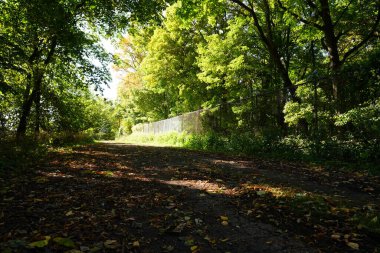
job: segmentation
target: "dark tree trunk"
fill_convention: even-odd
[[[34,85],[32,93],[29,95],[23,103],[21,113],[20,119],[17,130],[16,135],[17,141],[21,141],[25,136],[28,122],[28,118],[30,114],[33,103],[35,100],[37,96],[41,92],[42,74],[37,74],[37,76],[35,80],[34,81]]]
[[[17,141],[22,141],[25,136],[27,127],[28,119],[31,109],[33,102],[33,97],[35,96],[35,92],[32,92],[32,93],[24,102],[22,106],[20,119],[17,130],[16,135]]]
[[[333,78],[332,81],[332,92],[333,98],[336,103],[341,103],[340,99],[342,98],[339,95],[341,82],[339,73],[341,68],[342,63],[340,58],[338,46],[338,39],[335,33],[335,28],[331,16],[328,0],[320,0],[321,9],[320,14],[322,18],[323,22],[322,30],[323,30],[325,37],[325,42],[329,53],[331,74]]]
[[[24,97],[24,101],[21,110],[20,120],[18,126],[16,134],[16,138],[19,143],[25,137],[28,123],[28,119],[30,114],[33,103],[37,100],[36,108],[37,118],[35,130],[38,129],[39,133],[39,121],[40,123],[39,115],[40,105],[41,89],[45,68],[52,62],[56,47],[57,47],[57,39],[54,35],[51,41],[50,48],[47,54],[46,58],[43,63],[44,64],[44,68],[36,70],[36,73],[34,73],[33,84],[33,89],[31,94],[29,95],[30,86],[27,86]],[[38,47],[36,47],[29,60],[29,64],[33,65],[35,61],[41,56],[41,51],[38,50]],[[31,80],[32,76],[28,74],[28,79]]]
[[[40,129],[41,105],[41,88],[40,86],[38,91],[39,92],[37,92],[34,100],[36,112],[35,119],[35,123],[34,136],[35,140],[37,140],[39,139]]]
[[[283,135],[287,135],[287,129],[288,131],[287,125],[285,122],[285,116],[283,110],[285,102],[284,99],[284,95],[281,90],[279,90],[276,98],[277,106],[277,123],[280,127]]]
[[[230,0],[249,12],[250,16],[253,18],[254,24],[258,32],[260,38],[263,42],[267,48],[272,60],[280,75],[284,83],[284,87],[288,90],[293,101],[299,101],[296,95],[296,88],[289,76],[289,74],[284,62],[282,61],[281,56],[278,50],[278,48],[272,36],[272,30],[271,32],[272,27],[270,23],[266,24],[268,32],[266,34],[263,27],[260,23],[260,21],[255,9],[245,4],[245,1],[235,0]],[[269,8],[268,2],[265,2],[265,7],[267,10],[266,17],[267,23],[270,18]]]

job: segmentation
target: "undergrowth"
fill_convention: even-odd
[[[334,138],[326,140],[321,140],[317,142],[300,136],[288,136],[283,138],[275,137],[252,136],[248,133],[233,134],[226,136],[210,133],[200,135],[172,132],[164,134],[131,134],[118,140],[131,143],[182,147],[190,149],[219,152],[225,152],[230,154],[249,155],[253,155],[268,158],[308,162],[322,164],[329,166],[336,166],[343,167],[349,170],[366,170],[373,174],[380,174],[380,141],[375,139],[367,142],[338,140],[340,139]]]
[[[62,132],[54,135],[50,135],[42,133],[37,141],[33,137],[27,136],[21,141],[16,141],[16,139],[12,137],[4,137],[0,139],[0,177],[8,177],[13,174],[23,174],[30,171],[34,164],[36,164],[46,155],[48,151],[53,151],[62,148],[71,148],[80,145],[88,144],[94,142],[94,137],[84,133],[72,133]]]

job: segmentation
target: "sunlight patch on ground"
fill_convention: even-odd
[[[211,194],[215,194],[236,195],[238,192],[234,189],[227,188],[226,186],[215,183],[210,182],[207,180],[159,180],[159,182],[165,184],[169,185],[186,187],[191,189],[205,191]]]
[[[248,164],[248,162],[243,160],[237,160],[233,161],[229,160],[213,159],[212,158],[211,162],[216,165],[224,165],[233,166],[234,168],[245,169],[250,169],[252,168],[252,164]]]
[[[60,178],[71,178],[75,177],[73,175],[69,175],[58,171],[54,172],[39,172],[42,176],[36,177],[35,181],[38,183],[42,183],[47,182],[49,177]]]
[[[247,182],[243,184],[242,183],[242,187],[247,190],[252,190],[260,193],[263,194],[269,193],[275,197],[293,197],[297,194],[309,194],[304,192],[301,193],[292,188],[286,187],[275,187],[265,184],[256,184],[248,182]]]

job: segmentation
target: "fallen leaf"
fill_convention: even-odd
[[[132,247],[140,247],[140,245],[139,241],[134,241],[132,245],[134,246]]]
[[[171,245],[166,245],[161,248],[163,248],[163,252],[170,252],[174,250],[174,247]]]
[[[171,231],[174,233],[180,233],[182,232],[186,225],[186,223],[182,223],[178,225]]]
[[[191,251],[196,251],[198,248],[198,246],[192,246],[191,249]]]
[[[71,211],[67,211],[69,212],[65,212],[67,213],[64,215],[69,216],[73,215],[73,212]]]
[[[228,221],[228,217],[226,216],[220,216],[220,219],[223,221]]]
[[[374,190],[375,189],[371,187],[367,187],[367,188],[362,189],[367,192],[373,192]]]
[[[106,240],[104,243],[104,247],[110,249],[115,249],[119,246],[117,240]]]
[[[222,221],[221,225],[222,223],[222,225],[227,226],[228,225],[228,221]]]
[[[186,238],[185,245],[189,246],[193,246],[194,244],[194,239],[190,238],[188,239],[187,240]]]
[[[359,250],[359,244],[352,242],[348,242],[346,243],[347,245],[348,246],[353,249],[355,250]]]
[[[206,240],[210,243],[212,244],[216,244],[216,240],[215,239],[211,239],[207,234],[204,238]]]
[[[45,236],[45,239],[43,240],[33,242],[29,244],[28,245],[29,248],[42,248],[48,245],[49,241],[52,238],[49,236]]]
[[[59,245],[64,246],[70,248],[74,248],[75,246],[75,244],[71,239],[67,238],[57,237],[52,240]]]

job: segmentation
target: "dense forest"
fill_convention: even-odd
[[[258,253],[353,252],[380,253],[380,0],[0,0],[0,253],[43,253],[54,252],[77,253],[113,252]],[[197,125],[192,131],[170,131],[152,134],[155,124],[173,122],[179,126],[179,117]],[[116,99],[107,99],[104,90],[115,82],[114,76],[120,78]]]
[[[125,36],[120,40],[117,67],[124,71],[124,79],[119,88],[119,103],[122,113],[121,130],[125,133],[130,133],[130,127],[137,123],[155,121],[200,109],[208,109],[203,117],[206,128],[212,136],[202,142],[217,142],[205,144],[216,149],[236,142],[242,142],[245,147],[230,147],[252,153],[255,145],[262,149],[269,145],[269,151],[293,148],[300,149],[304,148],[320,156],[352,160],[379,160],[380,113],[379,30],[380,14],[378,1],[294,1],[287,0],[236,1],[179,1],[167,7],[160,23],[134,24]]]
[[[26,138],[58,143],[76,137],[85,138],[110,139],[130,134],[132,126],[139,123],[156,121],[200,109],[208,110],[203,115],[203,123],[209,137],[215,141],[230,142],[237,136],[245,136],[246,146],[271,146],[271,150],[284,145],[283,149],[292,146],[332,158],[375,161],[379,159],[380,111],[379,33],[380,1],[341,0],[337,1],[320,0],[316,1],[269,0],[252,1],[219,0],[189,1],[122,1],[79,1],[13,0],[0,2],[1,17],[0,52],[0,104],[1,138],[22,140]],[[93,90],[100,90],[111,80],[108,67],[111,63],[122,77],[116,101],[108,101]],[[103,38],[112,39],[117,45],[117,53],[113,56],[100,45]]]
[[[112,60],[112,56],[101,46],[101,39],[114,36],[119,32],[124,30],[128,22],[135,21],[154,20],[156,13],[161,11],[160,4],[148,1],[142,1],[138,3],[126,1],[118,4],[112,1],[90,1],[12,0],[10,1],[0,1],[0,102],[1,139],[7,139],[16,137],[19,142],[32,138],[47,141],[78,135],[100,138],[114,138],[112,133],[117,126],[115,125],[113,104],[103,99],[93,90],[101,90],[110,80],[108,65]]]

